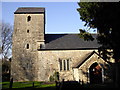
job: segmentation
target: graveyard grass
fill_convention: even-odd
[[[34,81],[34,87],[33,86],[33,81],[28,81],[24,82],[13,82],[13,84],[12,88],[51,88],[55,88],[55,83],[47,83]],[[10,82],[1,82],[0,84],[2,84],[2,89],[8,89],[9,88]]]

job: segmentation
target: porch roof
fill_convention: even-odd
[[[98,55],[98,53],[94,51],[90,53],[89,52],[86,56],[85,54],[85,57],[80,60],[77,64],[72,67],[74,68],[78,68],[87,60],[95,53]]]

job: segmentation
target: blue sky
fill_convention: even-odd
[[[15,10],[19,7],[45,7],[46,11],[46,33],[79,33],[79,29],[81,28],[83,29],[84,27],[85,29],[84,24],[80,19],[80,16],[76,9],[79,7],[77,3],[78,2],[2,2],[2,20],[7,23],[11,23],[9,24],[14,25],[14,14]]]

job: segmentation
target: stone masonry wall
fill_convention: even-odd
[[[43,81],[49,81],[50,76],[54,74],[54,72],[59,72],[60,80],[64,79],[67,80],[74,80],[73,72],[73,68],[81,59],[82,61],[82,58],[86,56],[86,54],[90,53],[94,50],[52,50],[48,51],[50,50],[44,50],[46,51],[40,50],[42,51],[38,51],[38,60],[37,67],[39,67],[38,72],[38,80]],[[69,59],[70,61],[70,70],[68,71],[60,71],[60,65],[59,60],[63,60],[65,59]]]
[[[36,54],[37,54],[37,41],[44,43],[44,14],[15,14],[14,23],[14,28],[13,39],[12,54],[11,71],[11,76],[13,77],[14,81],[28,81],[37,80],[37,75],[39,75],[35,72],[37,72],[36,62],[37,64],[37,58],[38,58]],[[29,15],[31,18],[31,19],[28,23],[27,18]],[[27,44],[29,44],[29,48],[27,50]]]
[[[109,81],[112,81],[110,77],[108,76],[109,74],[107,72],[111,73],[109,64],[107,63],[95,53],[87,60],[78,68],[72,68],[77,64],[90,53],[93,52],[94,50],[41,50],[42,51],[38,51],[38,61],[37,61],[38,63],[36,64],[38,68],[38,81],[49,81],[50,77],[51,76],[55,73],[53,72],[59,72],[60,80],[64,79],[65,80],[72,80],[83,81],[85,83],[90,83],[89,76],[89,69],[92,64],[96,62],[103,68],[103,79],[106,83],[109,79]],[[68,71],[60,71],[60,65],[59,60],[66,60],[64,59],[69,59],[70,61],[70,70]],[[95,50],[95,51],[97,52],[97,50]]]

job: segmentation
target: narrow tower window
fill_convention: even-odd
[[[31,16],[28,16],[27,19],[28,23],[31,19]]]
[[[27,44],[26,48],[29,49],[29,44]]]
[[[27,30],[27,33],[29,33],[29,30]]]

